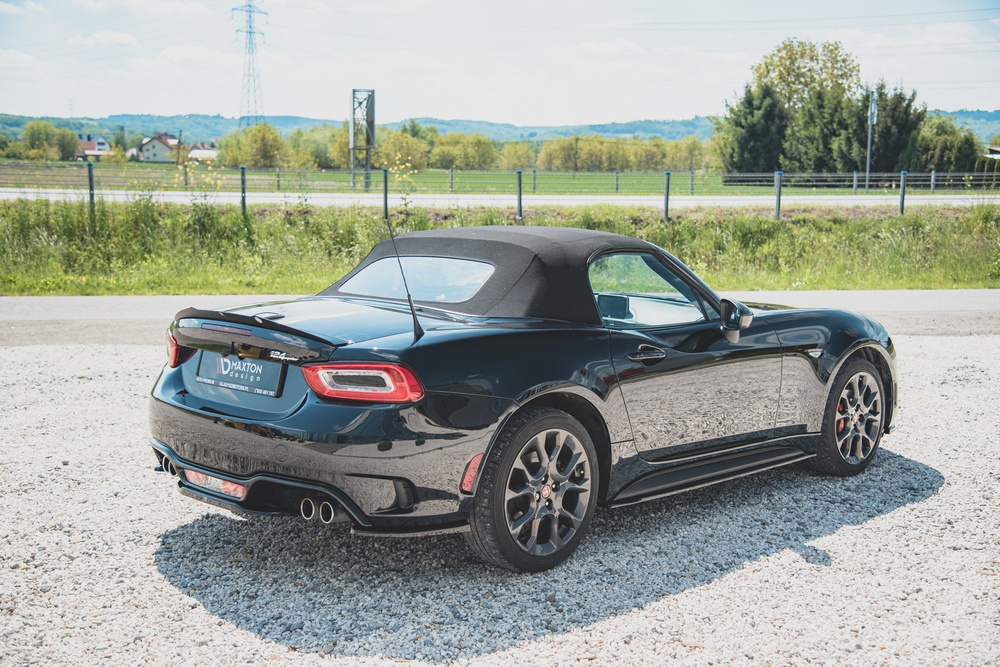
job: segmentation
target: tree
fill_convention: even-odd
[[[59,153],[59,160],[68,161],[75,159],[80,143],[76,134],[67,128],[61,128],[55,131],[54,144]]]
[[[743,96],[733,105],[726,104],[727,111],[724,117],[713,120],[718,138],[714,146],[724,170],[731,172],[764,172],[778,169],[788,121],[785,107],[773,87],[765,82],[754,86],[746,85]]]
[[[462,157],[458,146],[450,144],[438,144],[432,151],[429,158],[431,166],[442,169],[451,169],[457,167]]]
[[[498,154],[496,148],[490,139],[478,133],[470,135],[462,133],[454,133],[442,136],[438,134],[436,128],[422,128],[421,135],[428,136],[428,130],[434,131],[431,135],[435,140],[435,144],[430,156],[430,162],[433,167],[447,169],[454,168],[465,169],[488,169],[494,167],[497,161]]]
[[[667,142],[657,136],[644,141],[635,137],[627,143],[630,154],[630,162],[633,168],[639,171],[660,171],[665,169],[667,149]]]
[[[116,144],[112,146],[111,150],[108,153],[102,160],[104,162],[116,165],[125,165],[129,160],[121,146]]]
[[[31,120],[23,128],[20,135],[20,139],[28,149],[35,150],[44,150],[55,145],[56,129],[52,124],[46,121],[36,120]]]
[[[609,171],[617,170],[622,171],[629,169],[632,163],[629,147],[626,141],[618,139],[607,140],[604,144],[603,157],[602,163],[605,169]]]
[[[871,171],[876,172],[887,172],[919,169],[921,165],[917,151],[917,137],[926,113],[925,108],[916,106],[916,92],[906,93],[900,88],[889,91],[883,80],[875,88],[878,111],[878,121],[873,128],[871,159]],[[855,97],[846,100],[843,108],[844,132],[834,140],[832,145],[838,171],[864,171],[866,167],[869,97],[866,91]]]
[[[500,165],[502,169],[509,170],[524,169],[532,166],[535,162],[535,154],[530,144],[526,142],[509,142],[504,145],[500,155]]]
[[[999,133],[992,136],[990,140],[988,145],[992,147],[1000,147],[1000,133]]]
[[[577,148],[577,161],[576,168],[580,171],[601,171],[605,169],[604,162],[604,149],[605,139],[597,134],[591,136],[579,137]]]
[[[463,142],[465,163],[464,168],[469,169],[489,169],[493,167],[497,160],[497,153],[496,148],[490,139],[479,133],[475,133],[466,137]]]
[[[832,88],[815,88],[810,91],[803,107],[790,123],[783,146],[782,169],[794,172],[824,173],[836,171],[838,166],[833,151],[833,143],[847,131],[847,125],[844,114],[844,105],[849,101],[841,87]]]
[[[331,167],[337,169],[346,169],[351,167],[351,158],[349,144],[349,129],[348,122],[344,121],[339,129],[333,134],[328,151]]]
[[[665,168],[672,171],[687,171],[701,169],[706,166],[708,152],[704,144],[695,136],[690,135],[681,140],[666,143]]]
[[[428,149],[427,144],[421,140],[408,134],[385,129],[379,129],[377,135],[377,141],[372,160],[374,165],[380,168],[393,169],[421,170],[427,168]]]
[[[577,149],[580,137],[570,137],[551,140],[544,142],[537,161],[539,168],[544,170],[577,171]]]
[[[266,123],[258,123],[252,126],[233,132],[219,139],[219,162],[222,166],[229,167],[245,166],[249,168],[260,169],[272,168],[285,165],[287,160],[291,156],[286,143],[275,127]]]
[[[917,153],[920,164],[918,168],[925,171],[935,170],[950,172],[971,172],[975,170],[977,161],[983,153],[984,147],[977,137],[969,130],[962,132],[955,124],[952,118],[939,114],[926,116],[921,126],[917,141]]]
[[[754,85],[769,84],[780,98],[791,108],[792,115],[806,104],[810,91],[818,89],[840,89],[849,94],[855,94],[860,88],[860,69],[854,57],[845,51],[840,42],[823,42],[818,44],[793,38],[785,40],[753,66]]]
[[[272,125],[265,123],[256,123],[245,130],[245,136],[243,144],[243,154],[246,166],[256,168],[273,168],[281,165],[286,148],[286,144],[277,129]]]

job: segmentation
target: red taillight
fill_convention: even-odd
[[[478,454],[469,462],[463,475],[460,488],[463,493],[471,493],[477,473],[483,457],[483,454]]]
[[[166,343],[167,347],[168,363],[170,367],[175,368],[191,358],[195,354],[195,349],[181,346],[177,342],[170,331],[168,330],[166,334]]]
[[[335,399],[382,403],[412,403],[422,399],[424,391],[418,379],[410,369],[402,365],[378,363],[334,363],[305,366],[301,367],[305,379],[309,387],[320,396]]]

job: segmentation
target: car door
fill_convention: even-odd
[[[730,342],[721,330],[718,312],[699,291],[658,256],[650,253],[623,252],[601,255],[590,264],[590,280],[604,324],[610,331],[611,355],[619,381],[639,455],[648,460],[665,460],[700,450],[767,438],[773,432],[781,386],[781,346],[773,329],[764,321],[754,321],[740,333],[737,342]]]

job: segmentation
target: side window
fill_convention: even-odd
[[[602,256],[590,264],[589,279],[602,319],[607,326],[621,328],[683,325],[705,321],[705,316],[693,291],[689,286],[654,256],[641,253],[623,253]]]

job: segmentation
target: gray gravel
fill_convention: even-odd
[[[165,476],[152,472],[153,457],[146,444],[146,395],[165,353],[160,346],[49,345],[0,348],[0,663],[226,664],[267,660],[356,663],[398,659],[432,662],[544,664],[581,660],[601,663],[871,663],[986,664],[1000,661],[1000,458],[1000,335],[956,337],[897,337],[903,382],[899,426],[867,473],[852,479],[828,479],[795,466],[640,506],[598,512],[591,534],[571,561],[547,574],[516,575],[481,565],[456,535],[404,540],[351,537],[346,531],[294,520],[244,520],[179,496]]]

